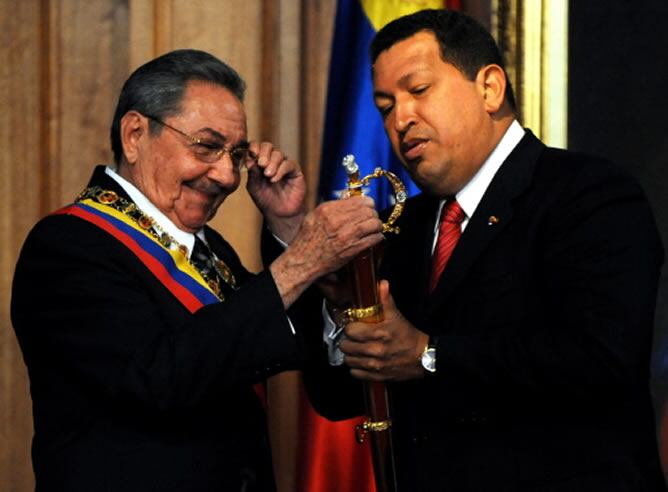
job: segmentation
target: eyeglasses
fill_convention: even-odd
[[[205,163],[211,164],[217,162],[225,153],[229,154],[235,168],[240,169],[250,160],[256,159],[257,155],[249,149],[247,143],[232,148],[228,148],[213,140],[208,140],[193,136],[178,129],[151,115],[143,115],[151,120],[161,125],[174,131],[187,138],[191,143],[190,147],[195,156],[200,160]]]

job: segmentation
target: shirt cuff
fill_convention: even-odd
[[[343,326],[337,325],[328,312],[325,301],[324,300],[322,305],[323,327],[323,341],[327,347],[329,364],[333,366],[339,366],[343,364],[344,358],[344,353],[340,350],[339,345],[344,336],[343,330]]]

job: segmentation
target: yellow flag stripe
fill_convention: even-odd
[[[390,22],[395,19],[405,15],[411,14],[420,10],[442,8],[446,5],[444,0],[360,0],[362,8],[373,27],[377,31]]]

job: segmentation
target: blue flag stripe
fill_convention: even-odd
[[[363,174],[370,174],[377,167],[392,171],[406,184],[409,196],[420,192],[394,154],[384,131],[382,120],[374,104],[371,77],[371,66],[368,55],[368,48],[375,33],[358,0],[339,2],[338,6],[330,70],[324,135],[322,153],[319,193],[321,199],[326,200],[337,198],[337,192],[345,188],[346,176],[341,164],[343,157],[348,154],[354,154]],[[383,209],[391,205],[391,187],[385,179],[372,181],[367,192],[376,202],[378,208]]]

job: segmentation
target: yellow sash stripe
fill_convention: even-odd
[[[80,202],[97,210],[105,214],[109,215],[133,228],[158,245],[172,257],[177,268],[189,276],[203,287],[215,295],[215,293],[203,279],[199,272],[196,269],[180,251],[168,249],[163,245],[152,235],[147,231],[143,229],[134,221],[121,212],[111,207],[99,203],[92,199],[85,199]]]

